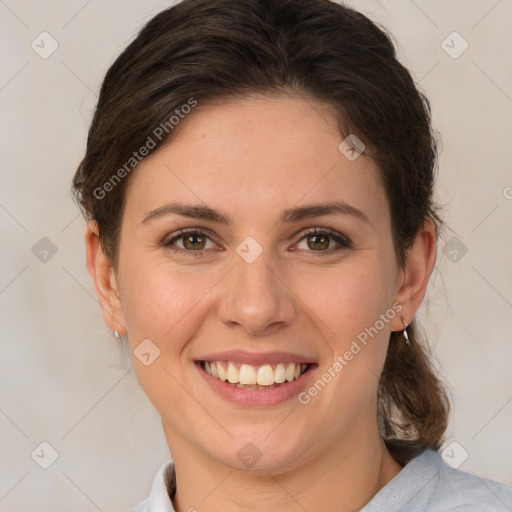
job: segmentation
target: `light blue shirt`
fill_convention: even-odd
[[[386,485],[372,499],[360,512],[444,512],[448,511],[465,512],[512,512],[512,488],[505,485],[452,468],[446,464],[437,451],[427,450],[413,459]],[[174,477],[174,465],[169,461],[157,472],[149,497],[135,508],[131,512],[175,512],[167,491],[164,475],[167,470]]]

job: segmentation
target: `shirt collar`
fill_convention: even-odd
[[[160,468],[154,479],[148,500],[147,508],[147,512],[175,512],[172,502],[176,489],[176,481],[173,462],[172,461],[168,461]]]

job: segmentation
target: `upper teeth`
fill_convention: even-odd
[[[251,385],[270,386],[276,383],[282,383],[286,381],[292,381],[298,378],[307,369],[308,365],[291,363],[285,364],[281,363],[276,365],[274,370],[271,364],[267,364],[257,367],[247,364],[237,364],[233,362],[227,362],[227,369],[225,368],[226,362],[216,361],[206,362],[204,364],[205,372],[222,381],[227,381],[234,384]]]

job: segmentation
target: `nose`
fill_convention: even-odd
[[[264,251],[254,262],[248,263],[241,258],[235,257],[235,267],[226,280],[218,311],[219,319],[230,328],[243,330],[248,334],[254,336],[264,336],[292,324],[297,314],[297,299],[278,272],[276,265],[272,265],[271,257]]]

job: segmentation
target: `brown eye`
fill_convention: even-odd
[[[327,229],[312,228],[301,238],[297,244],[297,248],[301,250],[305,250],[309,252],[332,252],[339,250],[350,248],[352,245],[351,241],[346,237],[342,235]],[[335,247],[337,244],[338,248]]]
[[[320,235],[314,234],[312,235],[308,235],[308,240],[307,244],[310,249],[315,250],[328,249],[330,242],[330,237],[324,234]]]
[[[188,250],[203,250],[206,244],[206,238],[204,235],[192,234],[182,235],[183,244],[184,248]]]
[[[169,238],[163,242],[163,246],[167,248],[172,249],[178,252],[200,253],[201,251],[209,249],[214,249],[216,246],[211,237],[205,232],[199,230],[195,230],[183,230],[171,238]]]

